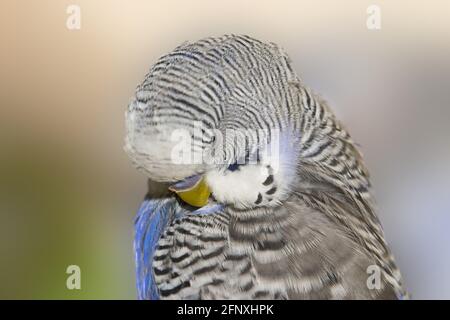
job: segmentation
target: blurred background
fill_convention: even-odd
[[[450,298],[450,107],[450,3],[446,1],[361,1],[195,1],[43,0],[37,1],[3,0],[0,5],[0,144],[0,298],[51,299],[136,299],[132,243],[134,215],[146,191],[146,179],[133,168],[122,149],[124,133],[124,111],[136,86],[156,59],[184,41],[229,33],[245,34],[281,45],[290,54],[298,73],[305,83],[327,100],[361,146],[373,178],[381,221],[412,297],[417,299]],[[66,285],[66,267],[73,264],[81,267],[81,290],[67,290]],[[366,9],[372,4],[378,5],[381,10],[381,30],[368,30]],[[81,29],[68,30],[66,9],[73,3],[81,8]]]

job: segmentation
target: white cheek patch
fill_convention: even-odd
[[[279,155],[276,157],[267,157],[262,159],[261,163],[255,164],[240,165],[238,169],[234,171],[227,170],[223,171],[215,170],[209,172],[205,174],[206,181],[211,190],[212,194],[219,203],[230,204],[238,208],[248,208],[266,206],[275,206],[279,204],[288,197],[292,185],[297,177],[297,154],[290,144],[283,143],[283,138],[280,142]]]
[[[259,190],[254,189],[263,185],[262,183],[268,178],[268,169],[259,165],[244,165],[235,171],[228,171],[222,172],[217,170],[206,173],[206,181],[217,201],[228,204],[234,204],[238,207],[252,207],[257,199]]]

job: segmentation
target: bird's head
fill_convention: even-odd
[[[132,99],[126,112],[126,134],[125,148],[136,167],[142,170],[153,180],[171,183],[170,189],[191,205],[200,207],[206,204],[210,195],[218,202],[240,208],[277,205],[284,199],[295,176],[298,152],[295,147],[298,143],[293,124],[299,117],[295,99],[290,93],[290,82],[297,79],[286,56],[276,45],[263,43],[245,36],[225,36],[220,38],[211,38],[178,47],[172,52],[162,57],[152,67]]]

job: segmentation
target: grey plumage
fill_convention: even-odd
[[[159,197],[176,211],[158,244],[153,260],[153,272],[161,298],[224,298],[228,299],[251,298],[309,299],[388,298],[406,297],[399,272],[388,248],[372,202],[369,177],[361,156],[350,137],[323,100],[306,88],[293,70],[290,59],[277,45],[264,43],[246,36],[231,35],[184,44],[158,60],[138,87],[126,113],[127,121],[126,149],[134,164],[153,180],[172,183],[197,174],[204,175],[213,192],[212,201],[224,205],[217,212],[207,215],[196,214],[169,194]],[[227,170],[230,165],[264,149],[274,130],[280,130],[282,138],[281,170],[277,171],[268,163],[244,164],[238,173]],[[170,133],[181,128],[187,130],[192,138],[192,153],[210,157],[212,161],[179,164],[173,163],[172,154],[174,143]],[[241,173],[260,167],[268,167],[260,181],[237,181],[249,185],[248,194],[232,194],[217,181],[236,181]],[[367,288],[367,268],[376,264],[382,271],[381,289]],[[231,144],[229,139],[215,140],[218,131],[226,136],[227,129],[245,129],[252,133],[236,136],[237,143]],[[202,123],[200,132],[193,125],[198,122]]]

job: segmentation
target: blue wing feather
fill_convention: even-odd
[[[135,222],[135,236],[134,243],[136,270],[136,282],[138,294],[138,298],[142,300],[159,300],[159,293],[155,281],[152,265],[153,257],[159,240],[165,229],[175,217],[179,217],[185,213],[178,203],[175,198],[155,199],[146,198],[141,205],[138,211]],[[192,212],[192,214],[206,215],[213,214],[222,209],[222,205],[209,205]]]
[[[138,294],[138,298],[142,300],[155,300],[159,299],[158,289],[155,282],[152,266],[153,256],[158,242],[166,226],[173,216],[173,207],[167,202],[171,201],[167,199],[146,199],[139,208],[135,222],[135,237],[134,242],[136,269],[136,282]]]

